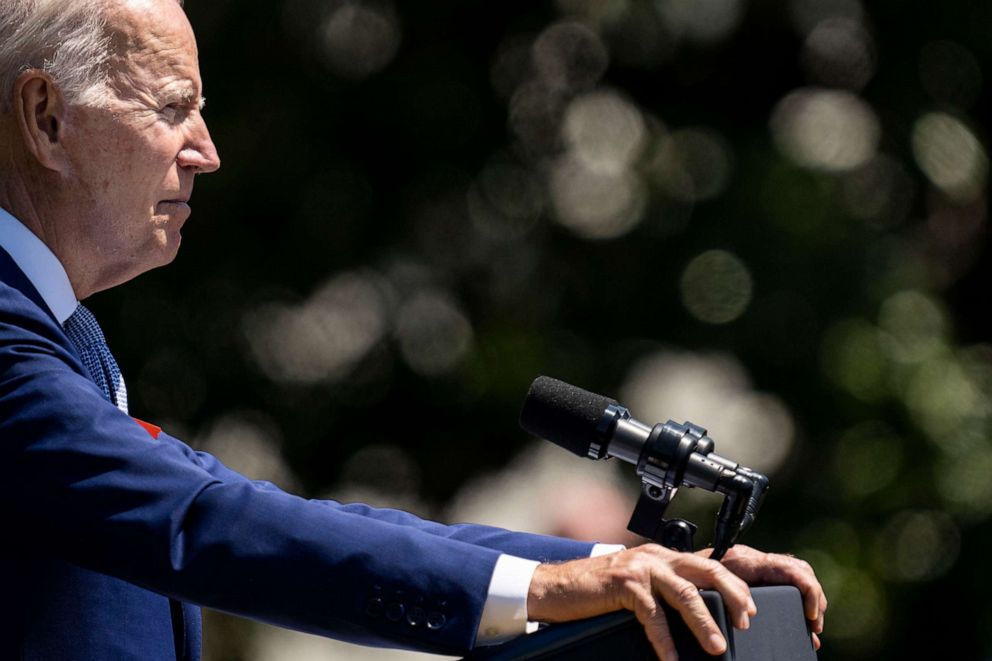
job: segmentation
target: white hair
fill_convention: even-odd
[[[22,72],[31,69],[43,70],[49,74],[70,104],[98,104],[106,100],[109,92],[107,64],[111,54],[111,40],[107,30],[105,16],[109,0],[0,0],[0,111],[7,112],[12,108],[15,80]]]
[[[106,66],[109,56],[109,37],[106,30],[104,17],[106,0],[0,0],[0,110],[9,111],[12,107],[15,79],[24,71],[31,69],[43,70],[49,74],[70,104],[97,102],[106,96],[107,88],[107,75]]]

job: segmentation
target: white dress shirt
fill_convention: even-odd
[[[537,623],[529,623],[527,616],[527,597],[531,580],[539,562],[504,554],[498,558],[492,576],[477,635],[476,645],[490,645],[500,643],[537,628]],[[68,277],[60,261],[37,236],[5,210],[0,207],[0,247],[6,251],[36,289],[61,325],[74,312],[78,304]],[[623,546],[598,544],[593,548],[592,557],[621,550]]]

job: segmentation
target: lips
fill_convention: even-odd
[[[179,199],[175,199],[173,200],[164,200],[158,203],[160,207],[163,206],[169,206],[181,209],[189,210],[190,206],[187,200]]]
[[[190,205],[186,202],[180,199],[173,200],[164,200],[158,203],[156,213],[167,218],[171,219],[170,222],[184,223],[190,216],[192,212]]]

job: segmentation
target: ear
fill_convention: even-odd
[[[68,165],[63,142],[63,135],[65,116],[67,108],[62,94],[47,72],[36,69],[31,69],[21,73],[15,81],[14,96],[14,111],[26,150],[33,155],[40,165],[53,171],[64,171]]]

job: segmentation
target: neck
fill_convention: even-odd
[[[0,172],[0,206],[7,211],[45,244],[57,258],[65,270],[77,299],[82,300],[103,288],[98,286],[98,280],[87,265],[74,258],[79,252],[79,241],[72,229],[72,215],[53,203],[58,201],[57,185],[32,187],[26,181],[46,182],[45,173],[36,173],[23,177],[13,174]],[[39,190],[47,186],[48,194],[42,194]]]

